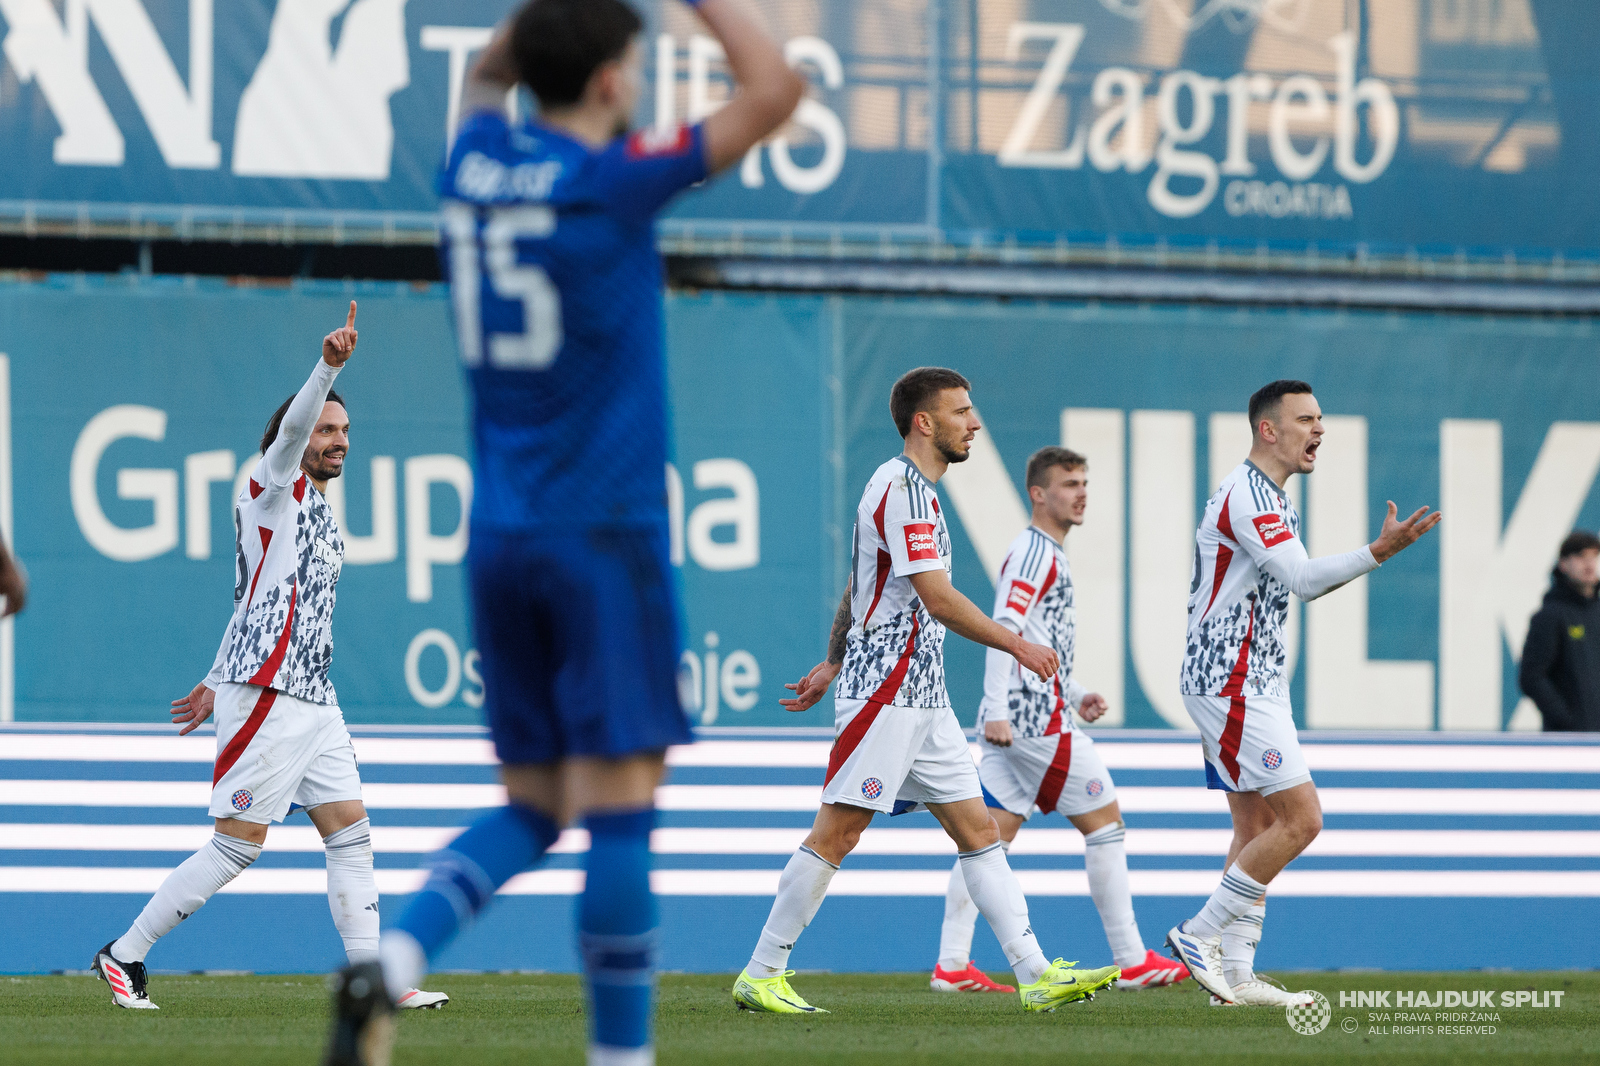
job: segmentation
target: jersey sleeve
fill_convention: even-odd
[[[1305,555],[1304,546],[1289,524],[1284,506],[1276,501],[1259,500],[1257,492],[1248,484],[1238,484],[1232,490],[1226,503],[1233,539],[1242,547],[1259,569],[1267,571],[1269,561],[1284,555]]]
[[[708,177],[702,124],[676,126],[663,130],[646,128],[617,139],[602,152],[596,163],[595,178],[596,191],[614,215],[639,223],[650,221],[676,193]]]
[[[1035,536],[1025,547],[1013,551],[1003,565],[997,582],[994,620],[1017,632],[1021,632],[1030,614],[1054,578],[1055,555]]]
[[[937,533],[938,516],[934,510],[931,495],[920,484],[909,479],[896,478],[887,496],[882,529],[886,547],[892,561],[894,576],[904,578],[919,573],[945,569],[945,564],[939,553]]]

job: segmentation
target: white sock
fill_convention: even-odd
[[[1267,892],[1267,886],[1254,880],[1235,862],[1228,868],[1220,884],[1195,918],[1188,921],[1183,928],[1186,932],[1203,937],[1220,936],[1224,928],[1253,906]]]
[[[976,851],[960,853],[959,859],[970,896],[997,936],[1008,961],[1021,984],[1033,984],[1049,967],[1029,924],[1027,904],[1019,883],[1009,865],[1000,842]]]
[[[635,1048],[621,1048],[590,1043],[588,1047],[586,1062],[587,1066],[655,1066],[655,1050],[653,1044]]]
[[[1125,969],[1144,963],[1147,952],[1138,929],[1132,904],[1125,846],[1125,825],[1119,820],[1085,835],[1086,869],[1091,896],[1102,920],[1115,964]]]
[[[383,972],[385,987],[392,999],[408,989],[418,987],[427,970],[427,957],[419,942],[410,934],[402,930],[391,929],[384,932],[379,940],[378,957]]]
[[[353,964],[375,960],[378,956],[379,927],[378,894],[375,878],[369,819],[364,818],[325,837],[328,897],[333,920],[343,940],[348,960]]]
[[[126,933],[113,944],[110,954],[120,962],[142,962],[155,942],[202,906],[218,890],[232,880],[258,858],[262,850],[260,845],[216,832],[211,841],[169,874]]]
[[[1254,978],[1253,962],[1263,929],[1265,909],[1264,903],[1256,903],[1223,930],[1222,937],[1222,952],[1225,978],[1232,987]]]
[[[810,849],[802,845],[789,860],[780,878],[778,893],[748,968],[753,977],[772,977],[787,970],[789,955],[799,936],[815,915],[838,868]]]
[[[970,964],[970,952],[978,910],[967,889],[962,862],[958,859],[953,866],[948,883],[944,916],[939,949],[938,966],[949,971],[962,971]]]
[[[970,952],[978,910],[968,891],[959,858],[953,867],[947,887],[945,914],[941,932],[938,966],[949,971],[964,970],[971,962]],[[1001,848],[1009,853],[1010,842],[1001,841]]]

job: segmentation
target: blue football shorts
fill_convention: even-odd
[[[578,527],[521,532],[473,529],[468,559],[475,635],[482,662],[486,717],[499,759],[506,764],[548,764],[573,756],[621,757],[693,741],[691,730],[680,701],[677,676],[681,646],[678,600],[665,523],[655,526]]]

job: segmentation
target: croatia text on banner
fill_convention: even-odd
[[[680,202],[672,217],[679,228],[910,232],[956,239],[1254,245],[1350,252],[1592,257],[1600,253],[1600,210],[1587,193],[1600,158],[1600,70],[1586,0],[1391,0],[1367,5],[1334,0],[1182,3],[1132,0],[773,0],[751,4],[813,86],[789,127],[727,175]],[[331,212],[352,221],[377,212],[392,226],[431,228],[434,173],[457,119],[463,76],[510,0],[336,0],[330,3],[192,0],[0,0],[0,140],[15,148],[0,159],[0,216],[90,218],[279,220],[306,225]],[[647,89],[636,121],[663,125],[705,117],[730,91],[720,48],[690,9],[676,0],[645,0]]]
[[[1548,936],[1560,924],[1582,929],[1600,918],[1600,742],[1587,739],[1347,736],[1307,742],[1306,757],[1320,787],[1326,827],[1310,849],[1272,884],[1262,970],[1355,967],[1394,969],[1577,969],[1593,963],[1585,938]],[[169,871],[213,832],[205,812],[216,740],[208,734],[179,739],[162,730],[15,727],[0,730],[0,898],[33,921],[7,923],[0,935],[0,972],[82,969],[96,947],[121,933]],[[761,928],[782,867],[809,830],[830,748],[827,734],[714,729],[669,755],[670,777],[659,793],[653,883],[662,900],[662,967],[695,971],[733,971],[742,966]],[[1131,884],[1141,931],[1150,947],[1216,887],[1231,835],[1223,795],[1205,789],[1198,742],[1150,732],[1112,730],[1097,741],[1125,812]],[[831,884],[829,899],[796,950],[795,964],[806,969],[912,971],[931,967],[955,848],[930,814],[877,819]],[[263,857],[151,952],[154,970],[314,971],[338,964],[340,943],[328,919],[322,842],[302,815],[270,828]],[[386,916],[420,883],[419,864],[484,807],[502,803],[489,744],[479,731],[355,729]],[[569,830],[540,869],[514,877],[488,916],[440,960],[441,968],[574,970],[571,897],[582,889],[585,834]],[[1109,955],[1084,879],[1083,837],[1060,817],[1037,817],[1023,829],[1009,857],[1030,900],[1030,918],[1047,950],[1093,961]],[[998,946],[980,921],[977,962],[1003,968]],[[293,936],[239,937],[243,927],[295,929]]]

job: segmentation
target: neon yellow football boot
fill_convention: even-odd
[[[1057,958],[1035,983],[1020,986],[1019,993],[1026,1011],[1050,1012],[1062,1004],[1091,999],[1094,993],[1108,986],[1120,976],[1121,970],[1115,966],[1086,970],[1071,969],[1078,964]]]
[[[796,971],[789,970],[769,978],[758,978],[751,976],[746,969],[739,975],[732,990],[733,999],[739,1009],[782,1014],[829,1013],[825,1010],[810,1005],[793,990],[786,979]]]

